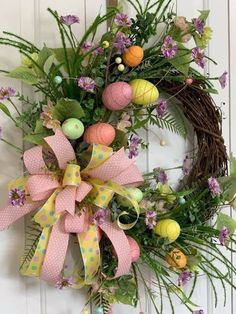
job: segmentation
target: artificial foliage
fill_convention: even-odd
[[[7,77],[19,80],[32,87],[38,98],[31,99],[10,87],[0,89],[0,111],[9,118],[9,124],[23,130],[24,138],[33,147],[24,152],[6,139],[1,128],[1,140],[16,149],[23,160],[26,170],[25,176],[9,182],[9,205],[0,211],[0,229],[5,229],[22,216],[30,214],[26,229],[25,250],[19,270],[23,275],[40,278],[60,289],[69,287],[77,289],[85,287],[88,291],[88,300],[81,313],[89,313],[88,304],[92,303],[97,314],[111,314],[113,304],[120,303],[136,306],[141,302],[140,288],[144,289],[149,297],[157,314],[175,312],[175,303],[178,298],[191,313],[204,314],[201,304],[194,303],[194,290],[199,279],[203,274],[207,277],[212,288],[216,307],[219,301],[215,281],[221,283],[225,305],[227,284],[236,289],[231,276],[236,274],[236,268],[221,249],[234,252],[236,222],[229,216],[220,211],[226,206],[235,207],[236,177],[236,159],[228,157],[222,134],[222,113],[210,94],[217,93],[214,82],[218,80],[223,89],[226,84],[226,71],[220,78],[202,74],[207,62],[214,62],[204,53],[213,32],[206,22],[210,11],[202,11],[190,21],[172,11],[172,0],[148,1],[144,7],[136,0],[127,0],[137,14],[132,18],[123,12],[122,6],[108,8],[105,16],[98,15],[82,37],[78,38],[72,28],[81,21],[76,15],[60,16],[57,11],[48,10],[57,25],[61,43],[61,48],[48,47],[46,42],[42,48],[17,35],[7,32],[0,39],[0,44],[17,48],[22,58],[21,64],[11,71],[1,70]],[[177,187],[172,187],[168,182],[168,174],[173,168],[162,169],[157,165],[151,172],[142,174],[134,162],[140,151],[148,149],[150,144],[140,130],[148,130],[150,125],[176,133],[186,139],[189,132],[193,132],[195,136],[192,150],[184,160],[182,165],[183,175]],[[96,40],[99,26],[104,23],[108,25],[108,31]],[[164,140],[158,141],[156,151],[166,144]],[[18,107],[21,102],[23,110]],[[167,299],[169,306],[164,305]]]

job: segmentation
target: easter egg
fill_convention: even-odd
[[[144,56],[144,52],[142,48],[139,46],[131,46],[125,51],[122,57],[125,64],[130,67],[135,67],[139,65],[142,61]]]
[[[130,84],[132,91],[133,96],[132,97],[132,101],[134,104],[141,105],[149,105],[155,102],[156,102],[159,97],[159,92],[155,85],[154,85],[150,82],[146,80],[140,79],[136,79],[130,82]]]
[[[103,145],[108,146],[114,141],[116,134],[114,127],[107,123],[99,123],[92,125],[85,130],[84,136],[83,138],[86,143],[91,144],[99,144]]]
[[[63,124],[62,125],[62,130],[65,135],[68,139],[75,140],[81,137],[84,132],[84,127],[83,123],[79,120],[75,118],[72,118],[65,120]]]
[[[110,110],[115,111],[120,110],[124,108],[129,105],[132,99],[132,89],[131,87],[128,83],[124,82],[116,82],[107,86],[103,92],[102,97],[102,99],[104,106]]]
[[[140,249],[138,244],[132,237],[128,236],[127,237],[130,247],[131,251],[131,260],[132,262],[136,262],[139,259],[140,255]]]
[[[62,77],[61,76],[57,76],[54,78],[54,82],[58,85],[62,83]]]
[[[175,220],[169,219],[163,219],[158,222],[154,229],[154,232],[160,236],[164,238],[168,238],[169,242],[174,242],[179,236],[181,231],[180,226]]]
[[[97,307],[95,310],[95,314],[104,314],[104,311],[102,307]]]
[[[141,190],[137,188],[127,188],[127,192],[129,193],[131,197],[139,203],[143,198],[143,194]],[[133,206],[131,202],[126,198],[122,196],[118,195],[120,196],[117,196],[117,200],[120,205],[126,207],[131,207]]]
[[[166,255],[166,261],[170,266],[181,269],[182,268],[186,267],[187,263],[187,258],[183,252],[178,249],[174,249]]]
[[[179,203],[180,205],[184,205],[186,202],[186,201],[184,197],[180,197],[179,199]]]

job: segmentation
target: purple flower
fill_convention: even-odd
[[[123,13],[118,13],[117,15],[116,13],[115,20],[115,24],[118,26],[123,26],[130,27],[132,25],[132,21],[131,20],[128,16],[127,14]]]
[[[157,117],[159,118],[163,118],[165,116],[168,105],[166,100],[161,99],[156,106]]]
[[[194,26],[196,30],[199,34],[203,34],[204,30],[204,22],[199,18],[194,18],[193,21]]]
[[[60,18],[60,22],[68,26],[72,26],[71,25],[76,23],[80,23],[80,20],[78,16],[72,15],[68,15],[64,16],[61,16]]]
[[[3,100],[8,99],[15,96],[16,92],[15,89],[14,89],[11,87],[1,87],[0,90],[0,100]]]
[[[61,290],[67,287],[71,287],[73,284],[73,279],[72,277],[64,278],[66,277],[61,277],[55,285],[55,288],[59,289],[60,290]]]
[[[105,209],[100,209],[102,208],[98,209],[94,215],[93,215],[92,219],[92,223],[96,225],[101,225],[105,222],[106,214],[106,213]]]
[[[81,47],[82,52],[85,53],[89,51],[93,48],[94,44],[92,42],[86,41],[85,41]]]
[[[162,183],[162,184],[166,184],[168,182],[168,178],[166,172],[165,171],[161,169],[158,175],[158,181]]]
[[[181,287],[187,284],[192,277],[192,273],[190,272],[185,271],[181,273],[180,272],[178,279],[178,286]]]
[[[220,186],[218,182],[215,178],[211,177],[208,180],[208,186],[211,193],[213,197],[214,197],[218,195],[222,192]]]
[[[128,36],[121,32],[118,32],[116,35],[115,41],[114,45],[113,45],[115,49],[116,49],[120,52],[124,52],[125,51],[127,47],[131,46],[132,43],[130,38]]]
[[[152,230],[157,223],[157,213],[153,211],[148,211],[146,212],[145,223],[148,229]]]
[[[9,190],[9,202],[12,206],[16,206],[18,207],[23,206],[26,200],[26,197],[25,190],[20,189],[16,188]]]
[[[226,87],[227,81],[227,76],[228,72],[226,71],[219,77],[219,81],[222,89],[224,89]]]
[[[193,311],[193,314],[204,314],[204,310],[200,309],[202,310],[199,310]]]
[[[100,47],[96,48],[96,50],[94,51],[94,55],[97,56],[98,55],[102,55],[104,53],[104,49],[101,47]]]
[[[178,48],[176,41],[175,42],[171,36],[167,36],[165,39],[163,44],[161,50],[164,56],[169,59],[174,58],[177,52]]]
[[[188,156],[186,156],[183,162],[182,171],[183,171],[183,175],[185,176],[189,175],[190,171],[190,160]]]
[[[133,135],[130,140],[129,149],[129,153],[128,157],[131,159],[138,156],[138,147],[140,140],[138,136],[134,135]]]
[[[204,69],[206,63],[204,50],[201,49],[197,47],[196,47],[192,49],[192,56],[196,64],[200,66],[200,67]]]
[[[229,237],[230,232],[229,231],[225,226],[220,232],[219,239],[221,245],[224,246],[225,246]]]
[[[78,87],[79,87],[88,92],[94,92],[94,90],[96,86],[96,84],[94,80],[89,77],[81,77],[77,79],[77,81]]]

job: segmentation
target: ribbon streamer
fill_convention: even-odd
[[[55,174],[48,170],[43,157],[43,148],[38,146],[26,151],[24,155],[24,163],[30,175],[25,181],[22,177],[15,181],[15,185],[23,182],[30,196],[24,206],[19,209],[13,206],[9,206],[0,211],[0,229],[2,230],[8,227],[18,219],[32,211],[38,209],[33,219],[41,226],[43,230],[32,260],[24,265],[21,271],[26,276],[38,276],[47,281],[54,284],[59,280],[68,247],[70,233],[76,233],[84,265],[84,275],[76,281],[75,286],[80,287],[86,284],[90,284],[97,272],[100,265],[100,253],[98,237],[98,227],[89,222],[89,209],[85,207],[79,216],[76,212],[76,202],[82,202],[88,195],[94,205],[106,209],[115,193],[127,198],[131,202],[136,213],[136,220],[129,224],[120,223],[120,217],[129,214],[123,211],[115,224],[111,224],[108,220],[100,227],[112,242],[118,258],[118,266],[115,277],[128,273],[131,265],[130,247],[126,235],[122,229],[126,230],[134,227],[139,215],[139,208],[137,203],[127,191],[126,186],[137,186],[142,183],[143,179],[133,160],[127,159],[123,148],[114,154],[111,148],[100,145],[93,145],[88,152],[91,156],[87,167],[81,171],[80,166],[76,164],[76,157],[72,146],[60,129],[54,135],[44,139],[56,157],[60,172]]]

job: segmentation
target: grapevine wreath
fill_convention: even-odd
[[[206,24],[209,11],[200,11],[199,16],[189,21],[184,17],[175,15],[170,9],[171,0],[148,1],[143,8],[137,0],[126,0],[136,10],[136,18],[131,18],[123,12],[122,7],[110,7],[104,16],[98,15],[81,39],[77,38],[73,26],[81,21],[74,15],[61,16],[49,9],[58,26],[62,48],[38,47],[17,35],[7,32],[0,40],[0,44],[12,46],[18,49],[22,57],[21,65],[9,72],[2,70],[8,77],[18,79],[31,86],[38,95],[36,102],[10,87],[1,87],[0,92],[0,108],[24,134],[24,140],[32,144],[31,148],[22,152],[20,148],[16,147],[23,159],[26,171],[25,176],[9,182],[9,205],[0,211],[0,227],[3,231],[20,218],[30,213],[32,218],[27,226],[25,250],[20,267],[21,274],[42,279],[60,289],[67,287],[78,289],[88,287],[88,300],[81,313],[88,313],[88,304],[93,302],[95,314],[112,313],[112,304],[121,303],[137,306],[140,300],[139,283],[143,285],[157,313],[174,313],[173,296],[177,297],[192,313],[205,313],[203,309],[191,299],[199,276],[205,274],[212,286],[217,307],[216,279],[221,283],[226,303],[226,284],[236,288],[230,277],[236,270],[230,260],[222,253],[221,245],[232,252],[236,222],[220,210],[227,205],[235,206],[236,178],[236,160],[231,158],[231,172],[228,176],[228,159],[221,130],[222,118],[221,112],[210,95],[216,92],[211,80],[218,80],[223,89],[226,84],[226,72],[216,79],[202,73],[209,59],[204,52],[213,32]],[[194,147],[181,165],[184,174],[176,189],[168,184],[168,169],[155,168],[152,172],[141,174],[135,163],[135,158],[141,149],[148,149],[148,143],[141,137],[140,129],[147,130],[149,125],[175,132],[186,138],[190,125],[195,135]],[[98,41],[94,38],[101,23],[107,23],[109,29]],[[151,272],[151,280],[147,280],[144,270],[146,266]],[[163,307],[164,297],[169,301],[170,311]],[[23,112],[18,109],[15,98],[23,104]],[[11,145],[4,136],[4,130],[1,130],[1,140]],[[165,144],[163,140],[157,146]]]

